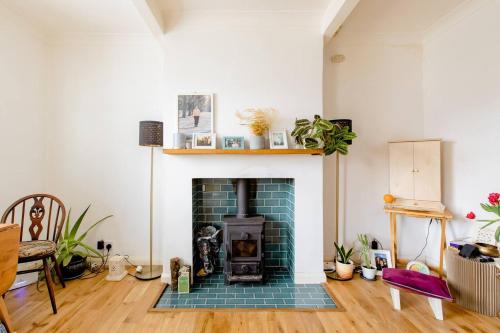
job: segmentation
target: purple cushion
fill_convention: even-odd
[[[402,269],[384,268],[382,274],[383,281],[389,284],[416,292],[416,293],[439,299],[453,300],[446,281],[434,276],[424,274],[419,272]]]

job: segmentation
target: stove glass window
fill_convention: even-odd
[[[258,251],[258,247],[257,240],[232,240],[232,255],[235,257],[257,257]]]

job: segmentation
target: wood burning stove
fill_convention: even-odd
[[[225,251],[224,270],[224,278],[225,284],[231,284],[231,282],[264,282],[264,226],[265,220],[263,216],[258,215],[250,216],[248,212],[249,184],[249,179],[237,179],[236,183],[237,205],[237,216],[224,216],[224,247]]]

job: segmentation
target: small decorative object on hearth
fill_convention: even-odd
[[[338,280],[347,280],[351,279],[353,275],[354,265],[351,259],[353,252],[353,248],[346,250],[343,245],[339,246],[335,241],[335,246],[337,253],[336,266],[336,270],[335,274]],[[330,277],[330,274],[327,275]]]
[[[489,213],[495,214],[498,218],[487,220],[476,220],[479,222],[487,223],[480,228],[485,229],[492,225],[500,222],[500,193],[489,193],[488,199],[489,203],[482,203],[480,204],[483,210]],[[495,240],[497,243],[500,242],[500,226],[497,226],[495,233]],[[477,217],[474,212],[470,212],[465,216],[469,219],[473,220]]]
[[[206,276],[213,273],[215,268],[216,264],[215,262],[218,256],[220,249],[220,243],[221,243],[219,235],[221,229],[217,230],[214,226],[208,226],[200,229],[196,234],[195,240],[197,251],[198,257],[196,262],[197,276],[202,277]]]
[[[170,261],[171,282],[172,291],[177,291],[179,271],[181,267],[181,259],[177,257],[169,259],[171,260]]]
[[[179,270],[178,287],[178,293],[181,294],[189,293],[190,291],[190,281],[189,272],[187,267],[182,267],[180,271]]]
[[[371,265],[370,254],[370,243],[367,234],[358,234],[358,240],[361,244],[361,248],[362,270],[362,278],[367,280],[374,281],[376,278],[377,268]]]
[[[265,139],[264,135],[269,129],[273,118],[277,111],[272,108],[248,108],[241,112],[237,112],[236,115],[241,121],[240,125],[245,125],[249,127],[251,132],[251,136],[249,137],[249,141],[250,149],[265,149]]]
[[[149,266],[145,267],[142,271],[135,274],[136,278],[143,280],[149,280],[159,278],[161,275],[161,266],[153,266],[153,259],[152,255],[153,249],[153,179],[154,181],[153,172],[154,147],[163,147],[163,123],[158,121],[141,121],[139,131],[139,145],[150,147],[150,177],[149,216]]]

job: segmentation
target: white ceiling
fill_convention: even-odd
[[[197,11],[254,11],[323,11],[327,8],[331,1],[332,0],[153,0],[157,2],[164,11],[172,10]]]
[[[468,0],[361,0],[342,26],[339,35],[360,36],[370,37],[376,35],[398,34],[405,35],[421,36],[444,16],[461,4]]]
[[[30,21],[38,28],[43,30],[49,34],[74,33],[148,33],[150,31],[131,0],[0,0],[5,5],[14,12]]]

